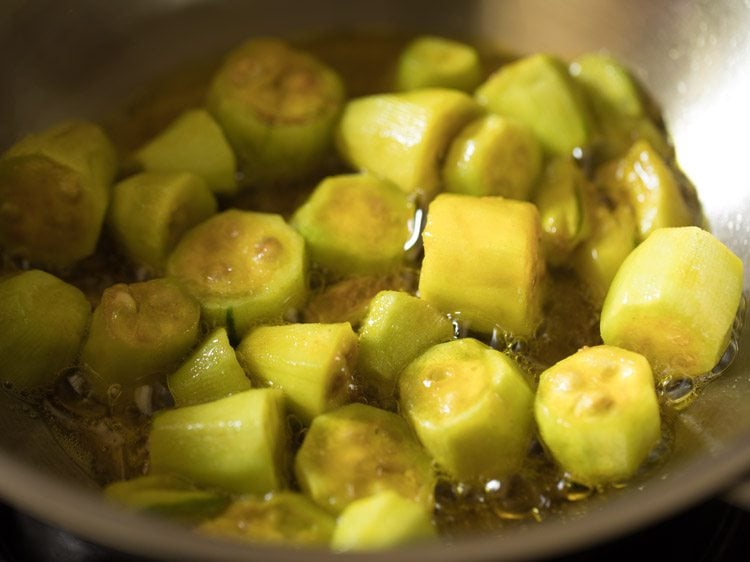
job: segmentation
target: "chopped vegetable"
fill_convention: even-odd
[[[416,38],[409,43],[400,54],[397,64],[395,90],[410,90],[434,87],[452,88],[470,93],[478,86],[482,78],[482,66],[477,50],[471,45],[437,36],[425,35]]]

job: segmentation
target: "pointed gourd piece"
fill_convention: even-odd
[[[411,238],[414,219],[415,206],[405,193],[389,182],[368,174],[352,174],[328,177],[319,183],[308,199],[296,212],[291,220],[292,225],[302,234],[306,241],[311,260],[337,276],[376,274],[386,274],[399,267],[405,259],[405,244]]]
[[[81,360],[87,367],[88,378],[95,392],[101,397],[106,397],[112,384],[129,389],[171,372],[190,351],[199,337],[200,306],[179,284],[172,280],[160,278],[128,285],[120,283],[105,289],[100,302],[93,312],[90,329],[81,353]]]
[[[520,368],[507,356],[471,338],[463,338],[432,347],[406,367],[399,379],[401,410],[414,428],[420,440],[442,469],[456,481],[479,484],[491,479],[500,479],[516,472],[521,466],[532,438],[533,422],[533,393]]]
[[[176,371],[167,377],[167,385],[177,407],[213,401],[251,388],[252,384],[239,363],[234,350],[231,346],[225,328],[221,327],[211,332],[200,345]]]
[[[546,152],[551,155],[569,156],[575,148],[582,148],[590,143],[593,125],[578,85],[569,75],[566,65],[560,60],[550,55],[535,54],[504,65],[487,79],[477,90],[475,95],[480,104],[490,111],[498,114],[517,118],[527,124],[534,132]]]
[[[603,345],[583,349],[546,370],[541,375],[534,406],[536,420],[542,440],[555,459],[574,481],[591,487],[621,482],[633,476],[660,438],[661,432],[659,408],[651,367],[643,356],[617,347]]]
[[[318,169],[332,146],[332,132],[343,105],[345,94],[342,80],[333,70],[306,52],[294,49],[280,39],[258,38],[250,40],[231,51],[214,77],[207,95],[207,107],[223,129],[237,156],[244,176],[243,183],[251,185],[267,185],[304,179]]]
[[[460,91],[440,88],[429,88],[394,94],[378,94],[352,100],[346,105],[337,130],[337,142],[340,154],[353,168],[362,169],[393,182],[406,192],[416,194],[429,201],[441,188],[441,161],[451,141],[466,124],[480,114],[480,108],[470,96]]]
[[[189,172],[203,178],[210,190],[218,195],[231,195],[237,192],[238,186],[236,179],[237,165],[234,153],[218,123],[205,109],[193,109],[182,113],[160,133],[137,150],[133,156],[134,161],[146,171],[165,172]]]
[[[253,326],[260,323],[280,323],[288,312],[304,305],[307,297],[307,260],[304,239],[278,215],[230,209],[214,216],[193,228],[184,235],[167,261],[167,275],[179,279],[196,299],[200,302],[204,319],[212,326],[226,326],[232,341],[242,337]]]
[[[658,228],[626,258],[611,284],[603,306],[600,324],[602,338],[605,343],[622,347],[644,355],[650,362],[658,378],[677,376],[697,376],[711,370],[719,361],[727,347],[743,291],[743,262],[712,234],[697,227]]]
[[[154,474],[174,474],[201,486],[238,494],[264,494],[285,488],[287,481],[287,448],[289,444],[282,391],[273,389],[251,389],[215,401],[163,411],[154,416],[149,436],[150,468]]]
[[[434,87],[450,88],[472,93],[482,80],[482,67],[478,52],[473,46],[458,41],[436,36],[425,35],[415,38],[402,51],[397,62],[395,89],[402,91]]]
[[[437,532],[432,523],[430,515],[423,506],[392,491],[388,490],[356,500],[348,505],[338,517],[331,541],[331,548],[337,552],[354,551],[371,551],[387,549],[437,539]]]
[[[260,544],[271,544],[296,547],[327,547],[333,534],[335,526],[335,517],[301,494],[287,491],[281,491],[262,497],[246,496],[235,500],[224,513],[213,519],[204,522],[196,529],[201,533],[226,539],[231,539]]]
[[[32,390],[52,384],[63,370],[73,365],[77,359],[91,315],[91,306],[83,293],[77,288],[48,273],[38,270],[29,270],[4,279],[0,283],[0,381],[16,391]]]
[[[148,172],[131,176],[115,185],[112,192],[112,199],[107,220],[115,239],[129,259],[135,263],[147,266],[157,273],[163,273],[167,257],[185,232],[216,213],[219,204],[201,177],[185,172]]]
[[[453,336],[453,326],[449,318],[425,301],[404,291],[380,291],[370,302],[366,315],[359,330],[359,350],[357,370],[367,395],[375,397],[382,406],[390,409],[395,400],[396,383],[401,372],[411,361],[432,346],[450,340]]]
[[[356,363],[357,347],[356,335],[348,323],[330,324],[289,324],[278,326],[261,326],[254,329],[241,341],[237,349],[238,359],[247,373],[261,384],[281,389],[286,397],[289,411],[297,415],[304,424],[308,425],[315,416],[336,408],[350,401],[353,372]]]
[[[215,516],[225,508],[229,501],[226,495],[213,491],[199,489],[181,478],[165,474],[152,474],[110,483],[104,489],[105,498],[135,510],[188,523],[194,523]]]
[[[528,200],[542,168],[542,152],[539,143],[530,129],[522,122],[512,118],[492,114],[481,117],[467,125],[452,142],[443,166],[443,175],[445,191],[479,196],[490,195],[497,195],[513,199]]]
[[[424,258],[419,283],[419,295],[442,311],[453,315],[470,329],[483,333],[489,333],[498,328],[522,338],[532,337],[541,320],[542,284],[545,272],[545,262],[541,244],[541,230],[538,212],[534,204],[497,197],[477,197],[454,194],[440,194],[429,206],[425,230],[423,234]]]
[[[117,168],[115,150],[108,138],[98,126],[85,122],[66,122],[41,132],[27,136],[9,149],[0,159],[0,245],[8,255],[29,261],[45,268],[63,269],[94,253],[104,219],[109,198],[111,184]]]
[[[354,500],[385,490],[392,490],[418,503],[428,510],[433,509],[436,478],[432,466],[432,460],[420,444],[406,421],[397,414],[355,402],[314,418],[295,459],[295,476],[303,492],[324,508],[334,513],[339,513]]]

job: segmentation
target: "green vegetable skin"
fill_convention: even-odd
[[[433,87],[450,88],[470,92],[478,86],[482,78],[482,67],[478,52],[473,46],[456,41],[434,36],[422,36],[415,39],[404,48],[397,63],[395,90],[410,90]]]

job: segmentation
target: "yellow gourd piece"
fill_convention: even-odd
[[[586,178],[578,164],[571,157],[558,157],[549,162],[535,193],[534,202],[539,210],[542,232],[542,239],[546,258],[551,265],[558,266],[566,264],[571,253],[590,234],[594,187]]]
[[[219,516],[200,524],[197,528],[199,532],[215,537],[259,544],[270,544],[299,547],[328,547],[336,524],[334,517],[302,494],[288,491],[281,491],[270,494],[265,497],[244,496],[233,501],[227,510]]]
[[[337,129],[337,143],[340,154],[353,168],[366,170],[375,175],[390,180],[407,193],[415,193],[429,201],[441,188],[441,161],[453,139],[465,125],[481,113],[480,107],[468,94],[455,90],[440,88],[427,88],[400,93],[377,94],[352,100],[347,103]]]
[[[200,345],[175,372],[167,376],[167,385],[177,407],[213,401],[251,388],[252,384],[239,363],[234,350],[230,344],[225,327],[220,327],[211,332]]]
[[[260,384],[283,390],[290,412],[296,414],[304,424],[309,424],[315,416],[336,408],[350,401],[351,389],[357,353],[357,338],[349,323],[329,324],[289,324],[277,326],[259,326],[244,337],[237,348],[238,359],[246,372]]]
[[[260,323],[281,323],[286,313],[304,305],[307,295],[307,261],[304,239],[278,215],[230,209],[214,216],[193,228],[184,235],[168,259],[166,271],[168,275],[180,279],[201,304],[204,319],[212,326],[227,326],[231,339],[240,338],[253,326]]]
[[[239,494],[264,494],[286,488],[287,482],[287,450],[289,437],[286,424],[283,393],[275,389],[250,389],[216,401],[161,411],[154,416],[148,442],[150,454],[150,471],[154,474],[172,474],[186,479],[199,486]]]
[[[498,329],[521,338],[532,337],[541,321],[545,261],[542,247],[539,215],[536,207],[530,203],[495,197],[477,197],[454,194],[440,194],[429,206],[426,226],[423,234],[424,256],[419,283],[419,296],[445,313],[453,315],[469,329],[482,333],[490,333]]]
[[[269,38],[257,38],[246,42],[230,52],[215,75],[207,93],[207,107],[222,128],[234,150],[244,176],[242,185],[266,185],[303,179],[319,169],[332,145],[332,133],[345,99],[344,85],[336,72],[308,53],[293,48],[281,40]]]
[[[624,191],[635,213],[640,241],[644,240],[657,228],[687,226],[696,224],[695,212],[689,207],[674,173],[663,159],[646,140],[640,140],[635,142],[625,156],[620,160],[615,173],[617,180]]]
[[[432,347],[406,367],[399,379],[401,410],[414,428],[420,440],[441,468],[457,482],[480,484],[491,479],[501,479],[520,469],[531,441],[533,428],[533,393],[520,368],[510,357],[472,338],[463,338]]]
[[[137,511],[169,518],[188,523],[194,523],[217,515],[230,503],[227,495],[213,491],[199,489],[183,479],[167,474],[152,474],[110,483],[104,489],[104,495],[106,499],[117,503]]]
[[[603,305],[600,326],[603,342],[641,353],[649,360],[657,377],[696,376],[711,370],[719,361],[727,347],[743,290],[743,263],[736,255],[712,234],[697,227],[658,228],[625,259],[612,282]]]
[[[354,551],[371,551],[387,549],[437,539],[437,532],[431,521],[431,516],[421,505],[390,490],[386,490],[354,501],[348,505],[338,517],[330,545],[332,549],[339,552]]]
[[[583,349],[552,366],[541,374],[534,405],[536,422],[543,442],[554,458],[573,481],[592,487],[618,483],[632,477],[658,442],[661,435],[659,407],[651,367],[643,356],[617,347],[602,345]]]
[[[172,372],[197,342],[199,335],[200,308],[197,302],[178,284],[172,280],[160,278],[128,285],[120,283],[105,289],[100,302],[93,312],[90,329],[82,350],[81,359],[86,366],[89,380],[95,392],[101,397],[107,397],[110,386],[117,385],[123,389],[130,389]]]
[[[385,274],[399,267],[406,258],[405,245],[411,237],[414,224],[415,205],[408,196],[391,183],[368,174],[352,174],[329,177],[318,184],[306,202],[298,209],[290,222],[305,238],[311,261],[329,271],[335,276]]]
[[[48,273],[38,270],[29,270],[3,279],[0,283],[0,381],[18,391],[31,390],[52,384],[59,376],[63,370],[75,364],[91,315],[91,306],[83,293],[77,288]]]
[[[116,153],[112,143],[99,126],[83,121],[69,121],[28,136],[11,147],[0,159],[0,247],[10,256],[26,260],[43,268],[62,269],[70,266],[94,253],[104,219],[109,198],[111,184],[117,169]]]
[[[444,191],[481,196],[486,195],[497,195],[513,199],[528,200],[542,168],[542,152],[539,143],[530,129],[522,122],[512,118],[492,114],[481,117],[467,125],[451,143],[443,168]]]
[[[434,506],[434,490],[436,479],[431,459],[417,439],[405,419],[397,414],[359,403],[353,403],[318,416],[314,419],[295,458],[295,474],[302,491],[322,507],[336,514],[340,513],[353,501],[381,491],[392,490],[421,505],[423,509],[431,511]]]
[[[475,95],[480,104],[488,110],[498,114],[518,118],[533,130],[544,149],[549,155],[568,156],[575,149],[588,145],[592,137],[592,121],[578,84],[572,79],[564,62],[556,57],[544,54],[535,54],[506,64],[490,76],[477,90]]]
[[[433,345],[451,340],[454,330],[451,321],[426,301],[402,291],[387,290],[378,293],[370,302],[359,332],[359,352],[357,366],[357,371],[368,396],[373,396],[385,407],[390,406],[395,399],[396,383],[401,372],[410,362]]]
[[[217,212],[218,202],[201,177],[185,172],[149,172],[132,175],[114,186],[107,220],[114,237],[129,259],[135,263],[148,266],[152,271],[163,273],[166,259],[185,232]]]
[[[482,66],[478,52],[473,46],[457,41],[438,36],[424,35],[414,39],[403,49],[397,62],[395,89],[402,91],[433,87],[452,88],[470,93],[478,86],[482,79]]]
[[[218,123],[205,109],[192,109],[181,114],[161,132],[138,149],[133,156],[134,161],[145,171],[166,172],[190,172],[202,178],[210,190],[218,195],[231,195],[237,192],[238,184],[236,180],[237,164],[234,153]]]

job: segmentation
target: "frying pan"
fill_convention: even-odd
[[[0,13],[0,150],[22,135],[70,116],[98,119],[126,103],[137,90],[182,62],[217,55],[251,35],[378,27],[472,38],[525,53],[545,51],[568,57],[604,47],[630,66],[661,106],[675,142],[679,163],[697,188],[713,231],[748,265],[750,261],[750,183],[747,172],[746,135],[750,127],[750,3],[740,0],[689,1],[533,0],[439,2],[434,0],[358,2],[349,0],[293,1],[132,0],[128,1],[4,0]],[[671,459],[645,482],[575,505],[563,515],[491,533],[457,539],[449,544],[434,544],[352,558],[374,560],[487,560],[558,555],[628,533],[734,488],[732,497],[740,503],[750,495],[739,484],[750,468],[750,330],[744,330],[736,360],[727,373],[711,383],[700,398],[677,416]],[[0,497],[18,509],[97,543],[133,554],[165,559],[228,560],[332,560],[328,552],[236,545],[203,538],[168,523],[125,512],[103,502],[94,484],[52,437],[31,409],[0,391]]]

